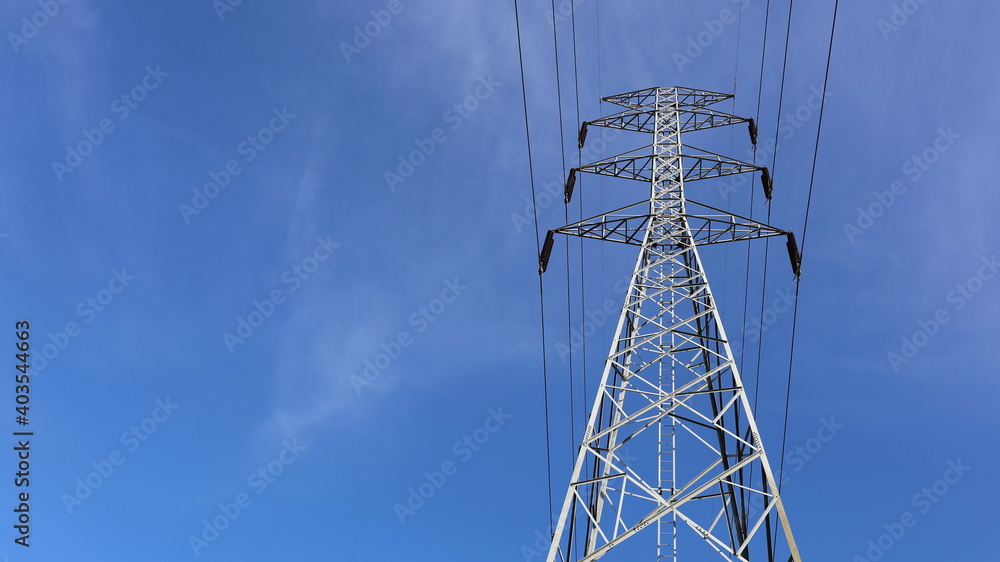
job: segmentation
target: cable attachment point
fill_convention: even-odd
[[[761,180],[765,196],[768,201],[772,200],[773,186],[773,180],[767,167],[763,167],[761,170]]]
[[[565,186],[564,193],[564,203],[568,204],[571,200],[574,188],[576,181],[576,174],[577,170],[575,168],[571,169]]]
[[[550,229],[547,233],[541,253],[539,257],[539,275],[543,274],[546,270],[550,258],[554,243],[554,232]]]
[[[758,129],[754,119],[750,118],[748,121],[748,126],[750,138],[752,145],[755,146],[757,145],[757,139]]]
[[[801,276],[801,269],[802,255],[799,251],[794,233],[790,231],[786,233],[787,240],[786,245],[791,263],[792,269],[797,278]]]
[[[578,138],[578,148],[581,149],[584,147],[588,129],[588,122],[584,121],[581,127]]]

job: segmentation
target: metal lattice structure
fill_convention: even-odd
[[[747,122],[752,142],[757,143],[755,122],[708,108],[732,95],[676,87],[648,89],[603,99],[627,110],[582,125],[579,144],[583,147],[588,124],[653,134],[653,145],[572,170],[566,186],[566,201],[570,200],[578,171],[643,181],[650,185],[649,199],[548,232],[540,260],[540,272],[544,272],[553,246],[553,232],[640,246],[639,254],[547,556],[549,562],[597,560],[617,547],[622,554],[634,552],[622,544],[648,528],[656,527],[657,561],[677,561],[679,532],[684,536],[683,553],[715,552],[725,560],[756,560],[801,561],[766,453],[699,254],[700,245],[785,235],[796,275],[801,261],[792,233],[692,201],[685,196],[685,182],[760,171],[768,200],[772,183],[767,169],[682,144],[681,134]],[[631,451],[656,449],[656,463],[629,464],[624,447],[631,445]]]

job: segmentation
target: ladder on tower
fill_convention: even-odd
[[[661,487],[661,495],[668,497],[675,493],[674,482],[674,466],[676,462],[675,437],[675,425],[672,417],[668,415],[661,419],[659,426],[659,479]],[[657,520],[658,530],[658,547],[657,562],[677,562],[677,527],[676,514],[670,514]]]
[[[669,499],[676,491],[675,467],[677,461],[676,454],[676,420],[669,414],[672,404],[668,402],[662,408],[664,412],[658,423],[658,473],[660,495]],[[657,562],[677,562],[677,524],[676,513],[672,513],[657,520],[658,531]],[[660,388],[671,388],[671,393],[675,392],[673,364],[667,365],[660,363]],[[671,333],[670,348],[676,347],[676,340]],[[671,322],[676,323],[677,319],[671,310]]]

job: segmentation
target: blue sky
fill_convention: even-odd
[[[89,0],[9,0],[0,6],[2,98],[0,241],[4,324],[30,320],[34,368],[31,383],[30,549],[15,544],[13,479],[2,487],[8,560],[334,560],[525,560],[548,522],[535,231],[525,212],[530,192],[513,10],[510,2],[244,2],[223,11],[209,0],[138,4]],[[990,470],[999,460],[990,432],[1000,423],[995,335],[1000,302],[994,180],[997,73],[990,71],[1000,6],[878,0],[841,6],[806,247],[787,442],[784,498],[806,560],[876,560],[870,546],[909,513],[903,537],[883,540],[882,560],[988,559],[996,549],[971,521],[991,521],[990,499],[1000,492]],[[694,37],[741,4],[730,0],[602,3],[599,49],[595,0],[576,2],[580,119],[614,111],[598,96],[673,84],[731,93],[738,54],[735,113],[755,115],[765,1],[745,1],[740,23],[726,24],[688,64],[677,64]],[[778,136],[771,223],[801,232],[818,115],[809,98],[822,85],[832,1],[795,5],[780,128],[778,105],[786,0],[772,9],[759,123],[762,140]],[[571,470],[568,366],[556,349],[568,342],[565,251],[571,249],[572,318],[621,298],[613,287],[635,263],[630,249],[585,245],[586,290],[580,290],[579,241],[560,239],[545,279],[554,494],[560,501]],[[563,181],[549,2],[520,2],[536,186]],[[782,247],[771,247],[764,310],[775,312],[763,336],[759,422],[773,464],[779,459],[791,316],[776,304],[794,285]],[[706,261],[731,335],[741,333],[746,247],[707,250]],[[607,325],[574,350],[575,414],[582,420],[610,335]],[[577,117],[569,20],[558,22],[567,166],[575,165]],[[700,185],[692,198],[749,212],[749,186]],[[583,177],[584,215],[639,194]],[[706,148],[746,157],[747,140],[742,130],[705,136]],[[565,216],[558,202],[537,202],[542,233],[582,213],[575,203]],[[410,514],[397,509],[422,485],[434,493]],[[607,142],[606,153],[636,148],[646,139],[625,135]],[[759,316],[761,285],[749,287],[749,316]],[[764,246],[754,245],[749,266],[760,277]],[[14,432],[14,380],[3,394]],[[12,435],[0,464],[16,472]],[[754,217],[767,216],[758,194]]]

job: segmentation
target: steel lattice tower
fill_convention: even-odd
[[[801,561],[719,312],[699,256],[699,246],[773,236],[785,236],[795,275],[802,260],[791,233],[687,199],[684,186],[690,181],[760,171],[766,196],[770,200],[772,183],[768,169],[682,144],[681,134],[747,122],[752,143],[756,144],[755,122],[709,108],[732,95],[676,87],[648,89],[602,99],[626,108],[623,112],[582,124],[580,146],[584,145],[588,124],[653,134],[653,145],[572,170],[566,184],[566,202],[571,198],[578,171],[649,182],[649,199],[548,232],[540,259],[540,273],[545,270],[553,246],[553,232],[641,246],[636,264],[547,556],[547,561],[597,560],[617,546],[628,561],[637,559],[625,541],[649,527],[657,527],[657,561],[678,560],[677,534],[693,539],[682,543],[683,555],[716,552],[723,560],[756,560]],[[657,452],[655,463],[631,466],[623,452],[627,445]]]

